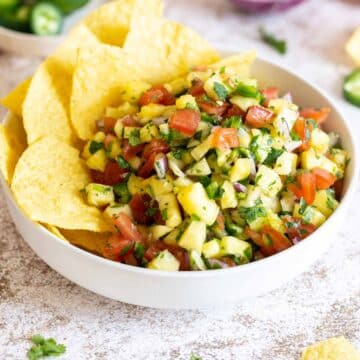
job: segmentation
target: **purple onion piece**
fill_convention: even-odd
[[[298,237],[294,237],[292,240],[293,244],[295,245],[301,241],[302,240]]]
[[[153,124],[158,126],[159,125],[164,124],[167,119],[167,117],[157,117],[152,120]]]
[[[236,183],[238,182],[234,183],[233,184],[234,188],[236,192],[246,193],[247,191],[247,190],[246,186],[240,183]]]
[[[213,268],[229,268],[229,265],[224,262],[221,261],[217,259],[208,259],[208,262],[212,269]]]
[[[290,103],[294,102],[293,101],[292,96],[290,92],[287,92],[283,97],[284,100]]]
[[[261,12],[275,10],[284,10],[299,4],[305,0],[232,0],[233,4],[239,8],[239,9],[244,10],[250,12]]]
[[[159,154],[157,155],[156,155],[154,163],[154,168],[158,177],[161,179],[165,177],[168,169],[168,163],[167,158],[165,154]]]

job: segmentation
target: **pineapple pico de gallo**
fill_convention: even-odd
[[[328,108],[300,108],[292,102],[291,94],[282,94],[274,87],[259,89],[256,79],[245,79],[228,73],[224,67],[215,72],[202,67],[196,68],[185,77],[166,84],[153,86],[137,81],[131,82],[121,96],[123,101],[120,107],[107,107],[104,117],[96,123],[98,131],[85,146],[83,155],[90,170],[93,182],[87,185],[84,190],[88,203],[102,209],[104,214],[114,225],[114,233],[110,235],[103,256],[130,265],[168,271],[217,269],[240,265],[266,257],[289,248],[315,231],[335,211],[340,198],[346,165],[349,160],[347,152],[340,147],[338,134],[325,132],[322,127],[330,112]]]

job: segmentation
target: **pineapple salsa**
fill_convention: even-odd
[[[137,81],[131,82],[121,96],[121,106],[107,108],[103,118],[97,122],[97,132],[85,146],[82,154],[91,173],[93,182],[85,187],[84,192],[88,203],[103,210],[103,214],[114,226],[114,233],[110,235],[103,256],[130,265],[168,271],[217,269],[240,265],[266,257],[289,248],[315,231],[331,215],[338,205],[348,154],[339,146],[338,135],[324,132],[322,126],[331,111],[327,108],[300,108],[292,102],[291,94],[281,95],[276,87],[258,88],[256,79],[244,78],[227,72],[225,67],[215,71],[199,66],[185,77],[166,84],[153,86]]]

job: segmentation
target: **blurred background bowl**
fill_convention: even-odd
[[[262,12],[274,10],[284,10],[299,4],[305,0],[232,0],[235,6],[242,10],[249,12]]]

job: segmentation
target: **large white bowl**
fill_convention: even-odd
[[[19,232],[35,253],[51,267],[65,277],[81,286],[101,295],[128,303],[144,306],[160,308],[197,308],[217,304],[235,303],[243,299],[261,294],[276,288],[303,272],[329,247],[332,241],[336,239],[338,230],[354,192],[358,173],[358,159],[353,136],[339,109],[323,92],[290,71],[264,60],[258,59],[253,68],[253,74],[260,81],[260,85],[276,85],[284,92],[290,90],[296,103],[302,106],[331,107],[332,113],[326,124],[327,130],[332,130],[340,134],[344,148],[352,155],[347,171],[343,199],[333,215],[313,234],[303,241],[287,250],[262,260],[233,268],[200,272],[164,272],[128,266],[105,259],[82,250],[57,238],[41,226],[29,220],[17,206],[7,185],[1,176],[1,181],[10,213]]]

